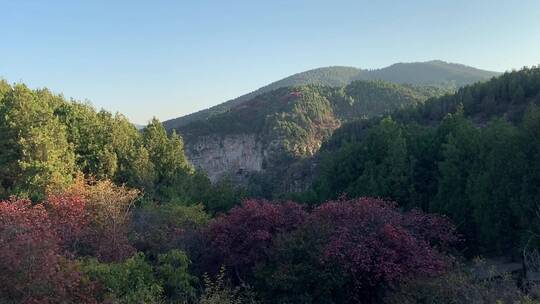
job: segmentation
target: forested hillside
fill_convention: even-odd
[[[396,200],[404,209],[419,208],[426,212],[446,214],[458,225],[458,230],[466,237],[468,254],[519,254],[532,235],[540,228],[536,212],[540,201],[540,143],[538,133],[540,129],[540,69],[533,68],[505,74],[488,82],[464,87],[455,94],[429,100],[423,105],[416,108],[398,111],[386,117],[349,123],[337,130],[321,149],[317,180],[307,198],[320,201],[345,195],[349,197],[376,196]]]
[[[273,175],[280,175],[292,162],[310,157],[317,152],[321,144],[343,122],[382,115],[397,109],[415,106],[434,96],[441,96],[450,92],[442,88],[394,84],[381,81],[355,81],[345,87],[333,87],[312,85],[282,88],[260,95],[224,113],[217,114],[206,120],[196,121],[178,129],[186,143],[186,154],[195,166],[207,172],[213,181],[231,177],[236,183],[245,185],[256,175],[266,180]]]
[[[426,62],[395,64],[385,68],[373,70],[367,70],[350,67],[328,67],[315,69],[295,74],[267,85],[255,91],[225,102],[211,108],[163,122],[167,130],[176,129],[198,120],[205,120],[216,114],[223,113],[262,94],[275,90],[279,88],[308,85],[318,85],[336,87],[342,87],[356,80],[381,80],[401,84],[407,84],[419,86],[434,86],[449,90],[453,90],[465,85],[479,81],[486,80],[499,74],[495,72],[481,70],[462,65],[435,60]]]

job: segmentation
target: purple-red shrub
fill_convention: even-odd
[[[211,262],[218,266],[222,262],[240,280],[249,278],[260,294],[278,302],[322,302],[326,300],[338,303],[368,303],[374,301],[382,291],[399,283],[414,278],[438,274],[445,266],[445,257],[441,250],[458,240],[454,226],[445,218],[416,211],[403,213],[398,210],[396,204],[373,198],[361,198],[350,200],[330,201],[319,206],[308,214],[296,203],[277,204],[265,201],[251,200],[214,220],[206,232],[211,244],[211,251],[218,253],[221,258]]]
[[[207,233],[213,249],[219,256],[219,261],[235,272],[239,276],[243,276],[250,272],[255,265],[264,261],[271,251],[273,240],[277,235],[287,233],[296,229],[302,224],[307,215],[301,206],[295,203],[289,202],[282,204],[273,203],[263,200],[246,200],[242,205],[231,209],[227,215],[221,215],[210,223]]]
[[[2,283],[0,287],[0,302],[35,303],[54,303],[67,302],[92,303],[91,286],[83,282],[75,264],[61,256],[61,239],[42,204],[32,205],[31,201],[12,199],[8,201],[0,201],[0,279]]]
[[[402,281],[420,276],[435,275],[444,269],[445,264],[443,255],[434,246],[447,246],[457,240],[454,226],[445,218],[433,215],[429,215],[416,211],[404,213],[399,212],[394,203],[372,198],[361,198],[347,201],[334,201],[328,202],[315,209],[306,221],[306,226],[311,233],[320,234],[326,241],[321,253],[321,264],[336,267],[345,275],[349,277],[352,289],[358,291],[358,295],[366,296],[366,291],[375,290],[379,287],[392,285]]]
[[[87,232],[89,223],[89,216],[86,207],[86,201],[82,196],[69,193],[67,193],[60,195],[49,195],[45,204],[49,218],[51,221],[58,237],[60,238],[62,249],[67,252],[74,253],[77,251],[77,247],[80,246]]]

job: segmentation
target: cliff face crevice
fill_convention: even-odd
[[[263,144],[258,139],[256,134],[231,134],[224,136],[214,135],[202,136],[191,142],[186,142],[186,155],[189,161],[196,167],[205,171],[212,182],[217,181],[225,177],[229,177],[236,180],[241,180],[246,177],[248,173],[262,171],[264,158]]]

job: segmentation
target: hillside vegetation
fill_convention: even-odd
[[[198,120],[205,120],[214,115],[225,112],[262,94],[284,87],[302,86],[312,84],[317,85],[337,87],[345,86],[354,80],[381,80],[401,84],[409,84],[419,86],[435,86],[446,89],[453,90],[467,84],[485,80],[500,74],[495,72],[486,71],[462,65],[437,61],[395,64],[385,68],[373,70],[365,70],[352,67],[340,67],[340,66],[320,68],[299,73],[274,82],[255,91],[204,110],[181,117],[169,120],[164,122],[165,127],[169,130],[178,128]]]
[[[150,200],[178,201],[208,204],[216,204],[216,197],[223,197],[212,190],[228,193],[219,185],[212,186],[204,174],[193,169],[184,156],[183,140],[174,133],[168,135],[160,122],[154,119],[140,131],[123,116],[119,114],[112,114],[104,110],[96,111],[91,105],[68,100],[45,89],[31,90],[23,84],[10,85],[4,81],[0,81],[0,164],[2,171],[0,178],[0,199],[14,195],[40,200],[49,192],[60,191],[71,185],[79,174],[99,180],[108,179],[118,184],[124,184],[144,191],[145,197]]]
[[[540,157],[540,143],[538,133],[540,129],[540,69],[533,68],[505,74],[488,82],[464,87],[455,94],[432,99],[415,109],[398,110],[387,117],[348,123],[337,130],[321,149],[318,175],[309,198],[322,201],[345,194],[350,197],[369,196],[379,196],[398,201],[403,208],[419,208],[427,212],[446,214],[455,221],[468,243],[469,254],[487,253],[496,254],[519,254],[523,247],[539,228],[536,213],[540,199]]]
[[[379,81],[355,81],[344,87],[332,87],[311,85],[305,86],[281,88],[261,95],[234,108],[224,113],[214,115],[208,119],[194,122],[177,129],[188,143],[194,141],[202,136],[215,135],[224,136],[234,134],[256,134],[265,146],[269,146],[270,154],[280,158],[293,159],[311,156],[318,150],[323,140],[329,137],[336,128],[345,121],[376,116],[391,112],[393,110],[417,105],[434,96],[441,96],[449,91],[433,87],[419,87],[407,85],[400,85]]]

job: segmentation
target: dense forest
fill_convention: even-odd
[[[41,89],[30,89],[23,84],[0,83],[0,279],[0,303],[454,303],[539,303],[540,289],[525,276],[539,270],[540,221],[540,68],[526,68],[462,88],[452,95],[444,88],[393,84],[381,81],[355,81],[344,87],[305,86],[280,88],[240,106],[237,111],[220,114],[184,129],[184,136],[252,129],[260,130],[281,152],[318,160],[313,185],[302,193],[280,193],[281,199],[239,188],[226,181],[211,183],[205,174],[191,167],[184,154],[184,139],[154,119],[140,131],[125,118]],[[526,265],[520,280],[506,275],[479,277],[470,267],[473,257],[504,257]],[[320,150],[313,140],[325,140]],[[276,176],[264,182],[277,183]],[[362,117],[366,110],[374,115]]]

